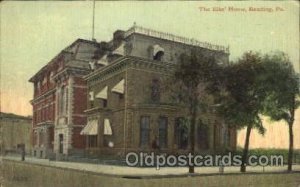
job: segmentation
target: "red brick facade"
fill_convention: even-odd
[[[83,78],[84,75],[88,74],[90,70],[89,63],[93,58],[94,54],[98,47],[95,42],[78,39],[72,44],[60,53],[45,66],[38,71],[30,80],[34,85],[34,94],[32,102],[33,109],[32,142],[34,155],[42,158],[54,156],[58,154],[70,154],[84,149],[85,143],[85,137],[79,134],[86,122],[86,117],[84,113],[86,109],[86,82]]]

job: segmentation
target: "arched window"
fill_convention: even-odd
[[[164,49],[160,46],[156,44],[156,45],[153,46],[153,60],[161,61],[164,55]]]
[[[156,53],[153,57],[154,61],[155,60],[161,61],[164,54],[164,52],[162,51],[160,51]]]

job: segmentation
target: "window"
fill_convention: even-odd
[[[89,135],[88,137],[87,135],[88,141],[88,147],[97,147],[97,137],[99,136],[95,135]]]
[[[121,100],[124,99],[124,94],[118,94],[119,96],[120,101]]]
[[[161,61],[164,55],[164,49],[160,46],[157,44],[153,46],[153,60]]]
[[[40,93],[40,87],[41,89],[40,82],[41,81],[38,81],[37,84],[37,92]]]
[[[47,85],[47,75],[45,75],[43,79],[42,83],[43,87],[46,83]]]
[[[37,94],[38,92],[38,83],[36,81],[34,84],[34,93]]]
[[[59,97],[59,114],[61,115],[65,115],[67,113],[68,107],[68,91],[65,86],[62,86],[60,90]]]
[[[41,111],[41,120],[43,123],[44,119],[44,109],[42,104]]]
[[[214,134],[213,132],[214,136],[214,149],[217,149],[218,148],[220,144],[219,145],[220,137],[220,129],[216,121],[215,120],[214,129]]]
[[[198,145],[199,149],[206,150],[209,148],[208,139],[209,138],[208,133],[208,126],[205,124],[200,120],[200,122],[197,129],[198,141]]]
[[[167,133],[168,135],[167,131],[168,119],[167,117],[159,117],[159,147],[162,148],[166,148],[167,146]]]
[[[110,147],[110,148],[114,147],[113,137],[110,135],[103,135],[103,146],[106,147]]]
[[[62,155],[63,151],[63,147],[64,139],[63,134],[59,134],[59,153],[61,153]]]
[[[94,102],[92,101],[90,101],[90,108],[94,108]]]
[[[64,104],[63,99],[64,101],[64,97],[65,87],[63,87],[65,86],[61,87],[59,97],[59,114],[62,115],[63,113],[64,105],[63,107]]]
[[[231,128],[228,127],[227,130],[227,137],[226,135],[227,139],[226,141],[227,147],[229,147],[231,146],[231,135],[232,137],[231,132]]]
[[[179,149],[186,149],[188,145],[188,127],[186,123],[185,122],[184,118],[180,117],[181,118],[176,118],[175,123],[175,141]]]
[[[149,137],[150,133],[150,117],[148,116],[142,116],[140,120],[140,146],[143,147],[147,146],[149,145],[150,135]]]
[[[68,90],[69,89],[65,88],[64,102],[65,107],[64,114],[67,114],[68,108]]]
[[[103,107],[106,108],[107,106],[107,100],[103,100]]]
[[[36,124],[37,120],[37,112],[33,112],[33,123]]]
[[[54,72],[52,70],[49,76],[50,83],[54,84],[52,83],[54,83],[53,75],[54,77]]]
[[[160,52],[157,52],[155,56],[152,58],[155,60],[161,61],[164,54],[164,52],[162,51],[158,51]]]
[[[151,98],[152,102],[156,102],[154,103],[160,102],[160,83],[158,79],[154,79],[152,80],[151,93]]]

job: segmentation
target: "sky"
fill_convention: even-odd
[[[252,50],[264,53],[277,50],[287,53],[294,64],[296,71],[299,71],[299,3],[295,1],[242,1],[236,1],[230,2],[226,1],[185,1],[143,2],[139,1],[123,2],[97,1],[95,11],[95,38],[99,41],[107,41],[111,39],[114,31],[118,29],[126,30],[132,26],[134,22],[140,26],[212,43],[221,45],[230,46],[230,60],[236,59],[246,51]],[[33,96],[33,86],[28,81],[35,73],[63,49],[78,38],[91,39],[92,35],[92,1],[38,1],[34,2],[24,1],[1,1],[0,6],[0,39],[1,97],[1,112],[9,112],[24,115],[32,115],[32,110],[30,102]],[[248,11],[252,8],[271,9],[275,11]],[[236,10],[245,8],[245,12]],[[224,11],[212,11],[217,10],[224,8]],[[235,7],[236,11],[230,10]]]

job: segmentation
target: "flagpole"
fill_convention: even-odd
[[[94,32],[95,18],[95,0],[93,0],[93,13],[92,26],[92,40],[96,39],[94,37]]]

